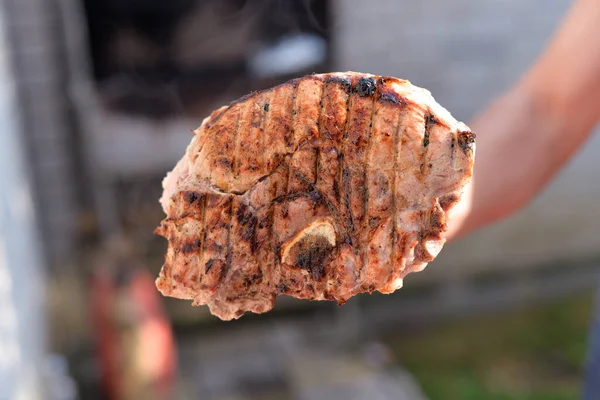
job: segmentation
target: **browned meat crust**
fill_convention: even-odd
[[[183,158],[165,179],[161,202],[167,216],[155,231],[169,240],[166,260],[156,284],[163,295],[194,300],[194,305],[207,304],[212,313],[225,320],[238,318],[248,311],[259,313],[271,310],[278,294],[313,300],[336,300],[340,305],[357,293],[377,291],[391,293],[401,287],[403,276],[421,270],[437,256],[444,243],[442,235],[446,228],[446,212],[461,199],[461,191],[471,176],[475,151],[474,134],[462,123],[457,121],[433,99],[429,92],[396,78],[348,72],[306,76],[267,90],[248,95],[212,113],[197,130]]]

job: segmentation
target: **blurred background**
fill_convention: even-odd
[[[409,276],[403,289],[392,295],[360,295],[343,306],[280,299],[273,313],[245,316],[240,321],[224,323],[189,302],[159,297],[153,282],[163,262],[166,241],[151,232],[163,217],[158,202],[161,179],[183,154],[194,130],[211,111],[253,90],[263,89],[307,73],[351,70],[406,78],[430,91],[456,118],[468,122],[524,72],[543,48],[569,6],[569,0],[401,0],[302,0],[4,0],[0,5],[0,385],[1,399],[379,399],[434,400],[445,399],[550,400],[577,399],[586,355],[587,333],[599,267],[600,136],[596,135],[554,183],[526,209],[510,219],[446,247],[438,259],[422,273]]]

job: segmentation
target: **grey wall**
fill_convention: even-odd
[[[0,399],[41,399],[40,381],[45,335],[43,316],[43,268],[39,241],[32,199],[32,187],[24,150],[23,133],[11,64],[11,53],[8,47],[5,33],[6,23],[5,10],[0,7],[0,122],[1,126],[0,139],[0,353]]]
[[[69,115],[70,104],[67,94],[67,76],[62,21],[58,0],[5,0],[3,4],[6,15],[7,36],[10,44],[11,63],[14,68],[14,78],[24,128],[22,132],[27,159],[34,182],[34,202],[38,211],[47,255],[52,262],[61,262],[67,260],[73,252],[77,207],[75,154],[73,150],[73,133]]]

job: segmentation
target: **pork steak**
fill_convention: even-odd
[[[277,296],[283,294],[302,299],[337,301],[340,305],[356,294],[366,292],[392,293],[402,286],[403,278],[410,272],[420,271],[437,256],[443,245],[447,211],[461,200],[462,190],[471,177],[475,150],[474,135],[466,125],[457,121],[425,90],[397,78],[347,72],[305,76],[264,91],[253,93],[215,111],[196,130],[184,156],[163,181],[164,192],[160,201],[167,216],[155,231],[169,240],[166,260],[156,284],[162,295],[193,300],[194,305],[207,305],[213,314],[224,320],[237,319],[246,312],[263,313],[273,308]]]

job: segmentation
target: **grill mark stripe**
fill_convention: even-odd
[[[423,185],[427,186],[426,180],[431,170],[428,159],[431,157],[431,151],[430,136],[432,127],[437,123],[434,116],[429,109],[425,109],[424,118],[423,151],[421,158],[420,173],[420,178]],[[426,263],[430,261],[427,256],[429,253],[424,249],[427,222],[426,221],[426,210],[430,207],[429,206],[422,210],[422,220],[419,225],[420,229],[417,237],[418,243],[415,248],[415,257],[410,271],[415,271],[415,264],[420,263]]]
[[[267,158],[266,152],[267,154],[266,142],[267,138],[266,137],[266,130],[268,114],[268,111],[264,109],[263,105],[263,110],[261,114],[261,125],[260,129],[262,138],[261,159],[261,171],[264,175],[264,173],[268,173],[267,168]],[[271,100],[272,100],[273,90],[269,90],[265,95],[265,104],[270,104]]]
[[[240,130],[247,103],[242,103],[238,115],[237,126],[233,136],[235,145],[231,162],[232,164],[232,176],[237,178],[236,167],[236,163],[239,171],[239,157],[238,157],[240,138]],[[222,282],[231,267],[232,249],[231,241],[232,221],[232,212],[233,196],[229,195],[229,220],[227,224],[228,227],[226,243],[226,257],[224,270],[220,275],[218,281]],[[231,188],[232,182],[229,183],[229,188]]]
[[[348,139],[348,130],[351,117],[350,111],[352,102],[352,93],[351,89],[352,85],[350,77],[347,75],[348,82],[347,93],[345,108],[346,106],[345,119],[339,140],[338,171],[338,175],[335,180],[338,184],[338,196],[337,203],[340,217],[344,223],[346,231],[345,233],[346,237],[344,238],[346,242],[352,243],[352,238],[348,221],[349,221],[348,214],[350,208],[348,192],[349,192],[349,188],[345,185],[343,172],[345,163],[345,155],[346,143]],[[341,266],[342,244],[340,239],[340,244],[336,248],[338,263],[336,270],[337,271],[336,276],[339,280],[339,273],[342,269]],[[344,86],[345,85],[344,81],[339,82],[340,86]]]
[[[202,197],[201,205],[200,220],[201,229],[199,251],[197,256],[198,258],[198,267],[200,270],[198,274],[199,280],[198,284],[201,283],[202,278],[204,275],[204,266],[202,262],[203,261],[205,240],[206,240],[206,222],[205,220],[207,204],[207,196],[205,193]]]
[[[397,216],[396,191],[396,179],[398,179],[397,170],[398,158],[401,154],[399,146],[401,146],[401,142],[399,139],[401,132],[402,123],[401,122],[402,116],[406,103],[402,102],[398,111],[398,120],[396,129],[394,129],[393,144],[393,179],[391,180],[392,200],[392,223],[391,238],[392,242],[391,247],[391,253],[392,273],[388,282],[388,284],[395,279],[396,268],[400,268],[396,266],[395,253],[396,244]]]
[[[279,268],[278,260],[280,258],[276,255],[272,257],[271,254],[273,248],[275,247],[273,241],[274,236],[273,231],[275,223],[275,211],[276,207],[270,206],[267,210],[266,214],[269,221],[269,225],[267,230],[266,239],[265,241],[268,247],[269,254],[265,263],[265,268],[260,267],[263,273],[263,277],[270,277],[271,282],[267,283],[275,287],[276,287],[279,282],[274,282],[272,278],[276,275],[274,269]],[[270,196],[271,201],[268,203],[272,205],[272,200],[276,195],[275,188],[271,187],[270,190],[271,191]],[[267,267],[271,267],[271,271],[266,271]],[[270,257],[272,259],[272,263],[269,262]],[[262,264],[261,260],[258,262]]]
[[[165,225],[164,232],[165,238],[167,238],[168,242],[167,256],[166,257],[165,262],[162,268],[165,272],[164,275],[166,281],[172,285],[173,279],[173,271],[175,263],[175,247],[176,243],[175,239],[170,231],[172,230],[166,226],[169,226],[164,222],[161,223]],[[169,267],[165,271],[165,265]]]
[[[239,158],[238,154],[240,149],[240,132],[245,110],[248,104],[244,102],[240,104],[240,106],[236,128],[233,134],[233,139],[234,147],[232,155],[231,163],[232,173],[232,180],[237,178],[239,174],[240,165]],[[230,190],[232,185],[232,181],[230,181],[228,185],[228,189]]]
[[[218,194],[207,194],[207,204],[205,210],[205,224],[208,228],[205,230],[203,247],[203,254],[204,280],[201,287],[210,287],[215,288],[220,282],[223,276],[221,275],[226,269],[226,264],[228,244],[228,235],[230,223],[230,216],[227,216],[229,206],[227,202],[232,196],[225,196]]]
[[[343,213],[342,196],[342,184],[341,186],[343,161],[339,156],[343,151],[344,136],[347,129],[346,128],[348,121],[348,110],[350,98],[346,88],[344,87],[343,78],[334,80],[331,75],[326,75],[324,79],[322,97],[322,107],[320,119],[323,123],[319,126],[323,134],[324,126],[329,124],[324,119],[323,110],[328,109],[331,103],[337,100],[337,96],[330,92],[333,87],[334,91],[338,85],[346,95],[344,103],[344,120],[339,126],[336,126],[335,138],[327,139],[327,146],[335,146],[338,155],[337,162],[337,170],[335,174],[332,178],[332,185],[338,185],[338,190],[333,192],[331,210],[334,210],[338,217],[344,220],[346,215]],[[336,290],[336,285],[330,285],[330,282],[338,277],[341,270],[341,242],[339,237],[338,244],[334,250],[334,256],[332,264],[332,270],[328,272],[325,284],[325,296],[335,296]],[[330,95],[325,97],[326,93]]]
[[[367,210],[366,218],[368,229],[366,237],[367,243],[367,263],[361,276],[362,287],[368,287],[374,283],[375,288],[386,293],[393,275],[393,238],[395,226],[394,197],[394,189],[396,150],[396,137],[398,129],[401,109],[403,105],[399,100],[395,102],[383,101],[378,97],[373,116],[371,142],[367,155],[367,173],[366,184],[369,196],[366,206]],[[379,96],[388,93],[384,82],[377,88]],[[388,232],[385,236],[379,236],[384,230]],[[385,177],[385,186],[381,186],[383,182],[382,177]]]
[[[291,108],[289,115],[291,120],[289,132],[286,132],[286,148],[289,150],[290,136],[293,140],[295,129],[296,102],[299,80],[295,80],[293,84]],[[277,243],[273,243],[277,249],[281,245],[279,235],[274,232],[273,228],[275,225],[275,216],[280,216],[287,215],[288,211],[288,202],[284,202],[281,205],[281,213],[277,214],[275,213],[277,206],[273,207],[273,221],[270,232],[271,237],[277,237]],[[290,162],[283,162],[283,165],[286,169],[286,177],[283,192],[286,196],[288,194],[291,170],[291,160],[293,152],[293,142],[292,144],[292,153],[285,156]],[[280,254],[276,254],[274,264],[274,268],[281,270],[281,263]],[[279,280],[273,284],[277,287],[281,282],[281,272],[278,276]]]
[[[324,135],[324,127],[325,123],[321,123],[323,119],[323,111],[325,108],[325,103],[330,100],[326,95],[331,84],[327,75],[323,81],[321,100],[321,109],[319,115],[319,136],[321,139]],[[335,245],[334,252],[335,255],[331,264],[334,273],[339,270],[339,245]],[[323,294],[327,297],[329,294],[330,283],[332,276],[332,271],[327,271],[325,276]],[[317,154],[317,167],[315,183],[315,188],[318,188],[318,179],[319,177],[318,172],[320,165],[320,161],[321,155],[320,150],[321,144],[319,141],[319,151]],[[328,146],[331,146],[331,142],[327,139]]]
[[[363,199],[363,232],[361,232],[361,236],[363,236],[363,251],[362,264],[361,266],[359,280],[362,279],[363,272],[367,266],[369,235],[369,221],[368,206],[370,193],[369,192],[368,177],[369,157],[371,150],[373,130],[373,121],[376,110],[376,94],[372,96],[372,101],[370,121],[368,132],[364,163],[363,180],[364,184]]]
[[[318,136],[316,140],[316,146],[315,153],[316,151],[315,174],[315,179],[314,183],[316,188],[318,183],[320,166],[320,161],[321,145],[323,134],[323,128],[321,124],[321,120],[323,115],[325,95],[328,84],[326,80],[323,80],[321,91],[320,102],[319,101],[320,107],[317,123],[317,128]]]
[[[269,116],[268,112],[273,95],[273,89],[264,92],[264,104],[262,107],[260,129],[262,139],[261,144],[262,145],[261,152],[261,173],[268,173],[267,168],[267,154],[266,140],[267,142],[266,134],[267,120]],[[257,264],[261,275],[265,279],[271,271],[267,271],[269,264],[266,259],[262,262],[260,258],[260,251],[258,251],[258,245],[256,249],[252,249],[252,253],[254,260]],[[269,241],[270,237],[269,230],[265,239],[265,241]],[[256,229],[254,233],[255,241],[256,239]],[[268,216],[270,209],[266,211]]]
[[[404,256],[406,252],[407,238],[408,233],[398,233],[398,222],[399,214],[401,210],[398,203],[397,191],[400,186],[400,181],[401,177],[399,171],[400,158],[402,157],[402,150],[403,139],[407,134],[406,130],[407,128],[404,113],[409,109],[406,102],[403,102],[403,106],[400,110],[397,132],[395,139],[394,175],[393,186],[393,208],[394,212],[393,225],[393,262],[393,277],[402,277],[402,264]],[[399,254],[395,253],[398,249]]]
[[[265,137],[265,155],[269,157],[266,166],[273,179],[269,188],[269,201],[264,210],[266,217],[269,222],[265,235],[265,241],[260,252],[264,265],[261,270],[270,288],[276,288],[279,283],[278,269],[280,260],[278,255],[273,250],[277,245],[278,237],[274,229],[278,216],[277,211],[282,209],[281,205],[275,203],[275,199],[281,194],[277,190],[285,190],[284,195],[287,191],[287,183],[277,178],[279,174],[274,171],[278,168],[285,168],[287,164],[283,161],[286,156],[289,133],[292,128],[291,122],[292,118],[294,91],[286,89],[295,87],[293,82],[285,85],[285,91],[283,86],[274,88],[270,91],[269,110],[265,112],[265,129],[263,133]],[[258,213],[262,212],[263,206],[254,210]],[[267,144],[273,146],[267,153]],[[286,171],[283,178],[288,179]]]
[[[347,188],[344,183],[343,174],[346,156],[345,155],[346,144],[348,140],[348,131],[351,118],[351,113],[350,113],[353,97],[351,92],[349,91],[346,102],[346,119],[342,133],[340,152],[339,172],[338,176],[339,188],[338,194],[339,192],[338,204],[340,211],[340,215],[348,222],[349,198],[347,193]],[[351,236],[350,232],[346,232],[347,235],[351,241]]]
[[[208,229],[204,228],[202,235],[201,252],[202,256],[200,259],[201,277],[202,277],[200,284],[202,284],[203,279],[206,275],[206,262],[209,262],[206,258],[206,247],[207,241]],[[206,217],[208,205],[208,193],[205,197],[205,203],[203,216],[203,223],[205,227],[207,223]]]
[[[332,86],[327,74],[323,79],[320,103],[321,110],[320,108],[318,123],[319,137],[316,157],[317,159],[317,168],[315,172],[315,190],[319,190],[319,170],[323,167],[321,164],[321,148],[323,145],[324,140],[329,148],[333,144],[333,140],[324,138],[326,132],[329,136],[331,133],[325,130],[328,125],[324,118],[325,104],[329,105],[331,98],[329,91]],[[339,266],[337,263],[339,259],[339,246],[335,246],[334,251],[334,257],[330,264],[333,267],[325,273],[325,277],[322,288],[323,296],[328,297],[329,295],[329,291],[332,274],[339,270]],[[329,204],[328,207],[332,210],[337,209],[336,205]],[[332,199],[326,199],[328,203]]]
[[[291,171],[291,164],[292,156],[295,150],[295,145],[294,141],[296,120],[297,109],[296,108],[296,103],[298,91],[299,81],[294,82],[292,104],[291,117],[290,132],[288,132],[288,137],[286,137],[286,145],[289,145],[290,141],[290,136],[292,141],[292,151],[289,155],[289,162],[287,166],[287,175],[284,193],[288,194]],[[287,214],[287,204],[284,204],[285,209]]]
[[[344,87],[337,82],[328,77],[325,81],[323,92],[323,110],[320,117],[321,134],[320,151],[320,175],[317,187],[324,192],[329,199],[329,201],[335,208],[336,216],[337,212],[339,197],[339,158],[342,140],[343,131],[346,121],[346,113],[347,93]]]
[[[455,161],[457,148],[458,147],[457,142],[457,132],[453,131],[450,132],[451,138],[451,142],[450,146],[451,146],[450,154],[450,158],[451,166],[454,168]]]
[[[370,129],[369,125],[373,106],[372,92],[367,95],[362,93],[364,81],[362,77],[353,86],[353,98],[351,106],[348,129],[348,145],[352,144],[351,150],[345,157],[347,169],[344,170],[344,176],[348,189],[346,196],[349,205],[350,227],[353,233],[354,253],[357,259],[356,266],[356,275],[360,283],[361,271],[365,264],[363,258],[367,253],[363,247],[364,237],[363,220],[366,216],[364,212],[365,186],[364,176],[367,145]]]
[[[296,114],[294,120],[294,152],[292,155],[291,164],[292,172],[290,186],[290,191],[305,190],[313,186],[315,182],[316,156],[315,143],[318,139],[318,121],[320,110],[319,102],[322,96],[323,85],[322,80],[311,76],[300,80],[297,90],[296,103]]]
[[[292,94],[293,82],[271,90],[271,100],[269,110],[266,114],[265,123],[265,140],[268,146],[265,150],[267,173],[271,173],[281,161],[287,153],[287,143],[288,132],[291,128],[290,124],[291,120],[291,107],[293,92]]]
[[[430,136],[432,127],[437,123],[433,115],[430,110],[426,110],[424,117],[425,121],[424,128],[423,151],[421,160],[420,171],[423,181],[427,176],[431,170],[428,166],[428,161],[430,154],[430,150],[432,146],[430,146]]]
[[[228,205],[229,212],[228,210],[229,219],[227,235],[226,244],[227,242],[226,249],[226,258],[225,263],[224,270],[219,277],[219,283],[223,282],[224,278],[226,277],[228,273],[231,268],[231,262],[233,254],[232,249],[232,239],[231,241],[233,226],[233,196],[230,195],[228,198],[229,206]]]

